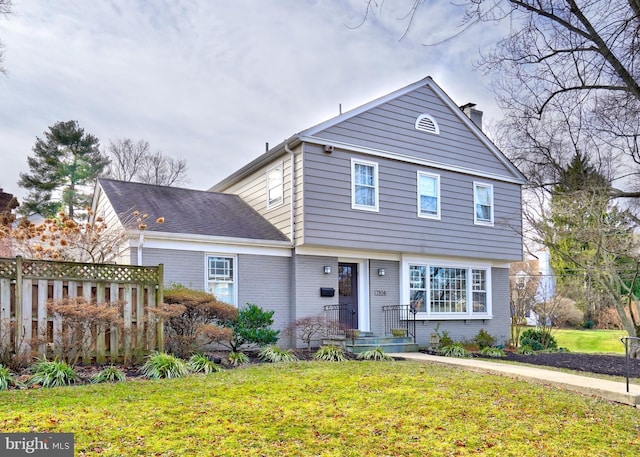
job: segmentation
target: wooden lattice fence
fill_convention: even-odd
[[[62,319],[58,316],[51,316],[47,309],[48,301],[66,298],[81,297],[97,306],[111,302],[121,302],[123,326],[119,327],[93,329],[97,336],[91,346],[83,348],[82,355],[83,362],[88,363],[95,361],[99,363],[129,360],[153,350],[163,350],[163,336],[162,323],[149,314],[148,308],[158,306],[163,300],[163,266],[140,266],[30,260],[17,257],[13,258],[0,258],[0,347],[2,351],[18,352],[34,344],[41,355],[46,355],[48,351],[56,351],[55,341],[60,341],[63,330]]]

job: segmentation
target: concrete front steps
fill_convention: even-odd
[[[322,339],[322,345],[334,345],[343,347],[348,351],[354,353],[360,353],[380,347],[385,353],[414,352],[418,352],[418,345],[414,343],[412,338],[408,337],[400,337],[386,336],[382,337],[374,335],[370,332],[360,332],[360,335],[354,339],[345,337],[341,335],[326,337]]]

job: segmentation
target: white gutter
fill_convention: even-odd
[[[294,222],[295,214],[295,207],[294,203],[295,193],[295,170],[294,151],[290,149],[286,140],[285,139],[284,146],[284,150],[290,154],[291,166],[291,191],[290,214],[290,233],[291,245],[294,246],[295,244],[295,238],[294,240],[295,232]]]
[[[146,232],[146,241],[154,240],[159,241],[165,240],[207,243],[233,245],[247,245],[261,247],[283,247],[290,248],[290,241],[260,240],[248,238],[239,238],[219,236],[165,232],[153,231],[151,230]]]

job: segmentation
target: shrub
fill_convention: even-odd
[[[93,383],[99,383],[110,382],[108,383],[122,382],[126,381],[126,376],[124,372],[115,366],[111,365],[111,366],[105,368],[98,373],[92,376],[90,380]]]
[[[75,370],[63,360],[57,360],[49,361],[44,359],[35,363],[31,368],[33,375],[29,380],[29,385],[39,385],[43,387],[53,387],[69,385],[73,384],[79,380],[79,378]]]
[[[495,347],[490,347],[488,346],[481,349],[480,352],[483,355],[494,358],[501,358],[506,356],[505,352],[503,349]]]
[[[283,349],[275,345],[271,345],[264,348],[259,352],[258,357],[262,360],[274,363],[281,362],[290,362],[298,360],[297,356],[289,349]]]
[[[517,350],[518,355],[519,354],[526,355],[530,355],[534,353],[534,350],[527,344],[523,344],[525,345],[521,345]]]
[[[565,297],[560,297],[556,302],[555,308],[553,312],[553,324],[557,327],[578,327],[584,320],[584,312],[577,307],[575,301]]]
[[[374,349],[368,350],[358,354],[357,358],[361,360],[389,361],[395,360],[391,356],[385,353],[381,347],[377,347]]]
[[[345,350],[341,347],[333,345],[327,345],[319,348],[314,354],[313,359],[323,361],[340,362],[348,360],[345,353]]]
[[[209,374],[219,372],[223,370],[221,366],[217,364],[205,355],[200,353],[196,353],[191,356],[188,361],[188,367],[192,372],[199,373]]]
[[[473,340],[478,346],[480,350],[481,350],[487,347],[491,347],[495,345],[497,341],[497,338],[490,334],[485,329],[481,329],[478,333]]]
[[[440,354],[447,357],[451,357],[466,358],[471,357],[471,354],[465,348],[462,343],[457,342],[441,348],[439,351]]]
[[[596,310],[594,317],[595,324],[596,328],[601,329],[623,329],[622,320],[621,322],[620,316],[614,306],[609,306]]]
[[[9,342],[9,344],[3,344],[0,341],[0,364],[14,371],[18,371],[29,366],[33,362],[34,353],[33,349],[38,346],[38,341],[29,341],[25,335],[14,345]],[[0,335],[10,335],[15,334],[16,328],[16,321],[5,321],[0,323]]]
[[[522,338],[521,336],[520,344],[527,347],[531,350],[535,352],[543,351],[545,349],[543,344],[538,341],[538,340],[530,338]]]
[[[13,375],[10,370],[6,367],[0,364],[0,390],[6,390],[9,386],[15,382]]]
[[[140,372],[146,377],[150,379],[155,379],[178,378],[187,376],[189,373],[189,369],[186,362],[183,360],[170,354],[156,352],[149,355],[144,365],[140,368]]]
[[[229,353],[228,357],[229,361],[232,366],[238,366],[246,364],[250,361],[248,356],[243,353],[233,351]]]
[[[520,345],[528,345],[535,351],[547,349],[557,349],[557,342],[550,332],[545,330],[527,329],[520,335]]]
[[[450,336],[448,331],[445,330],[438,334],[440,338],[439,341],[439,348],[442,348],[453,344],[456,342]]]
[[[312,341],[318,337],[327,333],[331,326],[331,324],[322,313],[318,315],[310,316],[296,320],[288,325],[285,330],[285,334],[294,335],[306,344],[308,350],[310,353]]]
[[[222,325],[231,329],[233,332],[231,339],[227,341],[218,341],[226,345],[235,353],[242,345],[256,345],[260,347],[277,343],[280,330],[272,330],[274,310],[266,311],[255,304],[247,303],[247,306],[239,310],[235,319],[223,321]]]
[[[215,339],[211,338],[212,327],[236,318],[238,314],[237,309],[233,306],[217,300],[212,294],[203,291],[190,289],[181,285],[174,285],[164,291],[164,304],[158,308],[149,307],[148,310],[164,320],[166,342],[165,347],[167,351],[180,357],[185,357],[201,349],[202,345]]]
[[[100,329],[111,327],[122,329],[123,325],[120,310],[121,303],[92,303],[81,297],[72,297],[57,300],[49,301],[47,305],[47,310],[50,316],[61,318],[63,330],[59,338],[54,339],[54,351],[58,356],[72,365],[76,364],[82,355],[85,349],[94,346]]]

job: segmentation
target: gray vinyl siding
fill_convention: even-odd
[[[510,170],[494,155],[486,147],[467,125],[463,123],[441,99],[428,86],[419,89],[364,112],[314,135],[316,137],[410,156],[422,159],[488,172],[513,176]],[[439,125],[440,135],[415,130],[415,122],[418,116],[425,113],[431,115]]]
[[[205,290],[205,253],[201,251],[190,251],[147,248],[143,248],[142,265],[153,265],[164,264],[164,283],[166,287],[172,284],[180,284],[196,290]],[[132,256],[137,262],[137,256],[136,249],[133,249]]]
[[[356,249],[374,249],[405,253],[470,257],[498,260],[520,260],[522,253],[521,238],[518,234],[521,226],[521,198],[520,185],[421,166],[396,160],[378,158],[337,149],[331,154],[323,153],[320,147],[306,144],[305,148],[304,189],[304,243],[310,245]],[[379,212],[355,210],[351,208],[351,157],[378,163],[379,185]],[[441,197],[441,220],[436,220],[417,217],[417,170],[440,175]],[[492,184],[494,189],[494,226],[474,225],[473,182]]]
[[[253,303],[268,311],[274,310],[274,323],[273,328],[282,330],[288,325],[291,313],[290,300],[290,282],[291,258],[283,257],[252,255],[238,255],[238,306],[242,307],[249,303]]]
[[[288,154],[283,154],[273,160],[263,167],[234,184],[226,188],[217,189],[217,191],[238,195],[273,225],[288,237],[292,236],[290,230],[291,200],[291,156]],[[267,208],[267,186],[266,177],[267,171],[281,164],[283,167],[283,204],[279,205],[275,207]]]

